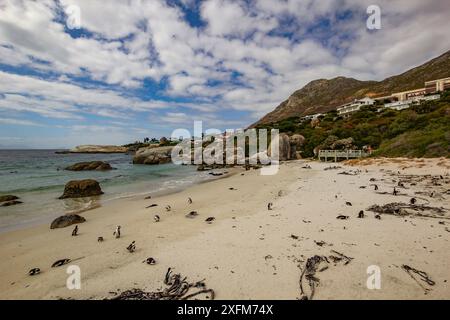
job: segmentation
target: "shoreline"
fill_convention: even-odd
[[[375,219],[367,207],[376,203],[382,204],[400,200],[407,203],[408,197],[376,194],[371,188],[369,179],[376,179],[382,191],[390,191],[397,170],[409,175],[449,175],[448,159],[426,159],[376,160],[370,164],[321,163],[304,160],[284,162],[275,176],[259,176],[259,170],[239,171],[231,175],[191,186],[179,192],[146,200],[141,198],[121,198],[111,206],[90,210],[83,215],[87,221],[79,225],[79,237],[70,237],[73,227],[52,230],[46,225],[0,234],[0,253],[4,258],[1,262],[0,299],[99,299],[115,297],[112,293],[138,287],[152,292],[161,287],[165,272],[171,267],[193,281],[204,280],[208,287],[215,290],[217,299],[300,299],[299,280],[301,269],[308,258],[316,254],[329,256],[333,250],[353,258],[349,265],[329,263],[328,270],[319,273],[320,283],[315,294],[315,299],[450,299],[448,246],[450,222],[439,223],[442,219],[409,216],[401,217],[383,214],[381,220]],[[81,258],[73,263],[80,266],[82,290],[68,290],[65,285],[67,276],[65,267],[49,268],[59,258]],[[403,263],[428,273],[436,284],[426,292],[400,267]],[[369,265],[379,265],[382,271],[382,290],[366,289],[367,269]],[[442,199],[431,199],[432,204],[450,209],[449,197],[444,194]],[[123,234],[120,239],[114,239],[112,233],[116,225],[121,225]],[[33,278],[27,275],[28,270],[38,266],[43,272]],[[136,241],[136,252],[130,254],[124,249],[132,241]],[[148,257],[154,257],[158,263],[152,267],[141,262]],[[425,190],[418,185],[404,190],[405,194]],[[339,175],[340,171],[361,170],[357,175]],[[198,216],[192,219],[184,217],[191,210],[198,211]],[[365,219],[357,219],[356,215],[361,208],[366,214]],[[338,213],[350,216],[347,220],[336,220]],[[153,214],[160,214],[161,222],[153,223]],[[216,217],[211,225],[203,221],[209,216]],[[339,170],[323,170],[331,166],[341,166]],[[267,202],[273,202],[273,210],[267,211]],[[98,235],[106,238],[102,244],[96,241]],[[165,212],[164,207],[169,203],[173,211]],[[157,207],[145,209],[150,203],[157,203]],[[194,204],[187,204],[187,197],[192,197]],[[313,169],[302,168],[307,162]],[[345,201],[352,201],[352,206],[345,205]],[[444,167],[436,164],[443,161]]]
[[[142,199],[143,196],[151,194],[152,198],[160,197],[178,193],[182,191],[198,184],[208,183],[220,179],[226,178],[236,174],[236,168],[227,168],[228,173],[215,177],[211,176],[207,179],[195,181],[188,185],[164,189],[164,190],[135,193],[130,195],[126,194],[122,195],[118,195],[112,198],[106,199],[102,199],[99,197],[92,197],[96,202],[85,208],[77,209],[63,213],[48,215],[38,218],[30,222],[23,222],[0,228],[0,235],[10,232],[18,231],[24,229],[48,225],[56,218],[63,215],[72,214],[82,214],[101,207],[106,207],[114,205],[118,201],[125,199],[134,200]],[[212,173],[215,170],[211,170]],[[216,171],[223,170],[221,169]]]

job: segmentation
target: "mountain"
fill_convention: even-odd
[[[372,97],[389,95],[394,92],[398,92],[415,89],[423,87],[425,81],[448,77],[450,76],[450,51],[447,52],[436,58],[429,61],[422,65],[395,76],[389,77],[382,81],[362,81],[351,78],[339,77],[328,80],[324,79],[315,80],[309,83],[301,89],[296,91],[271,112],[250,127],[254,127],[261,124],[267,124],[283,120],[291,117],[295,117],[318,113],[322,113],[335,110],[338,106],[366,96]]]

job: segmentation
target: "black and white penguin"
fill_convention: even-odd
[[[154,222],[159,222],[160,220],[160,219],[159,215],[155,215],[154,218]]]
[[[359,218],[364,218],[364,212],[362,209],[360,212],[359,210],[358,217]]]
[[[346,203],[347,206],[352,206],[352,203],[348,201]]]
[[[135,241],[131,241],[133,242],[126,248],[130,253],[133,253],[134,252],[136,248]]]
[[[269,202],[267,206],[268,210],[272,210],[273,203]]]
[[[72,236],[77,236],[78,232],[78,225],[76,225],[72,232]]]
[[[148,265],[152,265],[156,264],[156,260],[152,257],[151,257],[147,258],[147,259],[143,261],[143,263],[147,263]]]
[[[120,238],[121,234],[121,226],[117,226],[116,229],[113,234],[114,235],[116,239]]]
[[[398,192],[394,186],[393,194],[395,197],[398,193]]]
[[[188,200],[188,204],[192,204],[193,202],[191,198],[189,196]]]
[[[72,260],[67,258],[65,259],[61,259],[54,262],[51,267],[52,267],[52,268],[61,266],[66,264],[70,262]]]
[[[193,218],[197,216],[198,215],[197,211],[192,211],[187,214],[186,215],[187,218]]]
[[[215,217],[207,217],[209,218],[205,219],[205,222],[209,223],[209,224],[213,222],[215,219]]]
[[[99,236],[97,240],[99,242],[103,242],[104,240],[105,239],[101,236]]]
[[[410,204],[414,205],[417,201],[416,198],[411,198],[410,200]]]
[[[171,206],[169,205],[168,204],[165,208],[167,212],[171,211]]]
[[[41,270],[38,268],[34,268],[32,269],[27,273],[31,276],[35,276],[34,275],[40,274]]]
[[[374,190],[377,191],[378,189],[378,185],[375,184],[374,186]]]

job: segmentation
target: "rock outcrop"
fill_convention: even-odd
[[[279,160],[282,161],[298,159],[300,158],[300,148],[304,143],[305,139],[302,135],[296,134],[290,137],[284,133],[279,133]],[[269,156],[273,155],[272,154],[272,147],[270,144],[268,151]]]
[[[50,229],[63,228],[71,225],[74,224],[82,223],[86,221],[85,218],[80,216],[76,214],[69,214],[71,215],[67,215],[61,216],[55,219],[51,224]]]
[[[5,196],[0,196],[0,206],[3,207],[13,206],[14,205],[21,204],[22,202],[18,200],[19,198],[19,197],[12,195],[3,195]]]
[[[129,148],[121,146],[105,145],[80,145],[70,150],[69,153],[125,153],[129,150],[127,149]]]
[[[12,200],[14,201],[10,201],[1,203],[0,207],[1,206],[2,207],[7,207],[19,204],[23,203],[22,202],[17,200]]]
[[[107,170],[111,170],[113,169],[110,164],[102,161],[92,161],[90,162],[83,162],[77,163],[66,168],[65,167],[66,170],[75,171],[87,171],[96,170],[100,171]]]
[[[148,164],[150,165],[167,163],[171,161],[171,152],[174,146],[168,146],[164,147],[147,147],[138,149],[133,159],[133,164]]]
[[[93,196],[97,196],[103,194],[103,193],[99,184],[96,180],[90,179],[86,179],[84,180],[76,180],[70,181],[66,184],[63,195],[58,199],[75,198],[88,197]]]
[[[9,201],[17,200],[20,198],[14,195],[2,195],[4,196],[0,196],[0,202],[4,202]]]

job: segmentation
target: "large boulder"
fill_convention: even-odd
[[[2,195],[4,196],[0,196],[0,202],[4,202],[9,201],[18,200],[19,198],[19,197],[12,195]]]
[[[305,137],[299,134],[294,134],[289,138],[290,140],[290,159],[300,159],[301,157],[301,152],[300,150],[303,145],[305,141]]]
[[[282,161],[297,159],[300,157],[300,148],[304,143],[305,139],[302,135],[296,134],[290,137],[284,133],[279,133],[279,160]],[[272,145],[270,145],[268,149],[268,155],[271,156],[272,154]]]
[[[66,184],[63,195],[58,199],[75,198],[88,197],[93,196],[97,196],[103,194],[103,193],[99,184],[96,180],[90,179],[86,179],[84,180],[76,180],[70,181]]]
[[[19,199],[19,197],[12,195],[2,195],[4,196],[0,196],[0,207],[6,207],[23,203],[17,199]]]
[[[66,170],[75,171],[87,171],[96,170],[100,171],[107,170],[111,170],[113,169],[110,164],[102,161],[93,161],[89,162],[82,162],[74,164],[66,168]]]
[[[331,146],[331,149],[334,150],[347,150],[354,149],[354,141],[352,137],[347,138],[341,139],[335,141]]]
[[[126,153],[128,152],[128,148],[126,147],[110,145],[80,145],[70,150],[69,153]]]
[[[171,152],[174,146],[164,146],[166,147],[148,148],[150,147],[141,148],[137,151],[133,159],[133,164],[148,164],[150,165],[167,163],[171,161]]]
[[[76,214],[71,214],[67,215],[61,216],[55,219],[51,224],[50,229],[63,228],[71,225],[74,224],[82,223],[86,221],[85,218],[80,216]]]
[[[16,200],[12,200],[14,201],[9,201],[1,203],[0,207],[1,206],[2,207],[7,207],[19,204],[22,204],[22,201]]]

